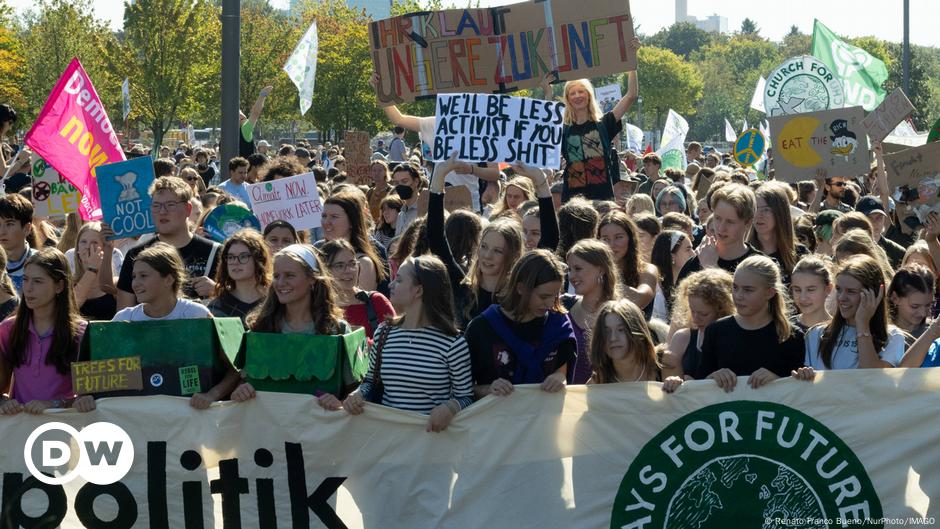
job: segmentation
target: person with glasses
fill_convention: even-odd
[[[192,188],[183,180],[177,177],[164,177],[154,181],[149,191],[152,198],[151,212],[156,230],[156,236],[130,249],[125,258],[125,262],[121,269],[117,285],[118,309],[136,305],[138,301],[132,287],[134,261],[142,251],[158,242],[164,242],[177,249],[190,279],[183,284],[183,293],[188,299],[208,298],[214,294],[215,281],[211,279],[216,273],[219,244],[190,232],[188,222],[191,211]],[[113,245],[109,238],[115,233],[106,223],[102,223],[105,257],[102,261],[102,267],[110,268]],[[108,278],[107,273],[99,273],[99,277]]]
[[[843,202],[847,182],[845,177],[839,176],[825,177],[824,182],[818,182],[818,186],[824,189],[824,200],[818,204],[818,211],[835,210],[845,213],[853,211],[853,207]]]
[[[271,282],[271,254],[262,235],[253,229],[241,229],[226,240],[221,249],[221,260],[224,266],[219,266],[216,275],[215,297],[206,305],[215,317],[239,317],[244,323],[248,314],[264,300]]]
[[[202,178],[194,167],[188,167],[181,170],[179,176],[181,178],[189,184],[193,191],[194,197],[201,197],[206,192],[206,188]]]
[[[359,264],[354,247],[346,239],[336,239],[321,245],[320,250],[335,284],[338,304],[343,308],[347,322],[354,326],[359,326],[364,328],[368,337],[372,339],[373,335],[379,324],[396,315],[395,311],[390,302],[382,293],[362,290],[358,286]]]

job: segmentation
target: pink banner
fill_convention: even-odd
[[[118,138],[91,81],[77,58],[73,58],[54,88],[40,114],[25,138],[26,145],[53,167],[80,191],[82,197],[79,207],[80,214],[84,220],[100,220],[102,215],[95,170],[99,165],[126,160]]]

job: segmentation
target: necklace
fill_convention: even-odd
[[[622,380],[619,375],[617,375],[615,370],[615,378],[616,382],[636,382],[642,380],[646,372],[646,366],[644,366],[643,369],[637,377],[633,380]]]

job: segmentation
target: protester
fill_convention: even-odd
[[[799,310],[799,315],[792,319],[792,323],[805,334],[809,329],[818,325],[828,323],[831,317],[827,307],[827,300],[833,290],[833,284],[830,263],[816,256],[805,256],[794,267],[791,277],[790,290],[795,307]]]
[[[912,265],[897,269],[887,289],[887,293],[892,323],[910,336],[906,340],[908,346],[912,344],[915,339],[920,337],[929,326],[928,318],[934,302],[935,288],[935,277],[929,269],[921,265]]]
[[[324,241],[343,239],[348,240],[355,249],[359,263],[359,272],[358,285],[362,290],[371,291],[376,290],[387,278],[386,263],[387,259],[382,246],[369,236],[369,222],[367,204],[361,192],[352,190],[344,190],[332,195],[324,201],[322,219]]]
[[[11,194],[0,197],[0,245],[7,255],[6,272],[11,279],[18,293],[22,292],[23,276],[26,262],[37,251],[29,244],[28,239],[32,232],[33,208],[32,204],[29,200],[18,194]]]
[[[14,285],[10,277],[6,271],[6,253],[0,246],[0,321],[1,321],[12,315],[19,305],[19,299]]]
[[[103,271],[112,275],[110,279],[112,285],[114,280],[113,271],[104,270],[101,265],[105,254],[103,250],[105,246],[101,231],[102,227],[100,222],[88,222],[81,227],[72,254],[74,263],[71,267],[73,274],[73,283],[76,305],[81,315],[90,320],[112,320],[117,310],[117,301],[114,295],[102,289],[99,274]],[[114,249],[113,256],[120,256],[119,251]],[[114,261],[112,256],[112,267]]]
[[[690,236],[680,231],[670,230],[665,230],[658,235],[654,241],[651,253],[651,265],[655,267],[658,273],[658,280],[652,307],[652,316],[667,322],[672,311],[674,293],[678,284],[677,279],[681,269],[695,254]]]
[[[598,238],[610,247],[624,290],[624,296],[651,315],[652,303],[655,297],[659,274],[655,267],[649,263],[648,259],[643,257],[638,229],[628,215],[619,211],[612,211],[604,216],[600,221],[597,232]]]
[[[219,188],[231,195],[248,206],[252,205],[246,184],[250,164],[245,158],[235,157],[230,160],[228,164],[229,173],[229,179],[219,184]]]
[[[291,224],[283,220],[275,220],[264,227],[263,236],[267,244],[272,255],[284,248],[293,244],[305,242],[302,232],[298,233]]]
[[[730,273],[716,268],[693,273],[678,286],[672,311],[672,325],[676,330],[670,339],[662,360],[664,377],[676,376],[688,379],[692,379],[701,361],[701,350],[705,335],[705,330],[711,323],[734,313],[734,305],[732,297],[733,279]]]
[[[610,300],[601,306],[591,333],[590,354],[590,363],[593,367],[593,373],[587,384],[602,384],[624,382],[659,381],[661,367],[656,353],[654,343],[642,311],[634,304],[627,300]],[[676,381],[670,381],[670,391],[675,389]]]
[[[755,191],[756,207],[753,225],[748,243],[777,262],[783,274],[784,284],[789,284],[791,273],[798,260],[810,252],[805,246],[797,244],[793,227],[787,185],[779,182],[765,182]]]
[[[217,270],[215,280],[215,291],[213,299],[206,305],[215,317],[237,317],[246,322],[247,315],[262,303],[271,284],[271,253],[263,236],[253,229],[242,229],[230,236],[223,244],[220,257],[222,264]]]
[[[358,286],[360,262],[352,245],[346,239],[336,239],[323,244],[320,249],[325,263],[334,281],[338,305],[343,308],[345,320],[352,325],[364,328],[368,337],[372,339],[376,330],[380,324],[395,316],[395,311],[388,299],[380,292],[363,290]]]

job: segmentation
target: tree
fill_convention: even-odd
[[[220,107],[217,93],[218,75],[220,30],[219,9],[205,0],[138,0],[126,5],[124,25],[124,42],[110,50],[103,50],[114,79],[118,83],[126,77],[130,79],[134,112],[153,132],[155,146],[159,146],[165,134],[177,119],[190,119],[206,109],[213,109],[217,114]]]
[[[746,36],[758,36],[759,29],[754,21],[749,18],[745,18],[742,22],[740,34]]]
[[[13,27],[10,11],[2,1],[0,1],[0,47],[0,103],[10,104],[15,108],[21,110],[26,106],[26,98],[21,86],[23,81],[26,64],[20,40],[11,28]]]
[[[702,48],[712,41],[716,36],[703,30],[688,22],[676,22],[671,26],[660,31],[645,41],[645,45],[668,49],[688,60],[693,52]]]
[[[650,46],[643,46],[638,53],[638,78],[640,86],[640,93],[643,97],[644,123],[655,124],[655,128],[661,128],[665,116],[671,108],[686,117],[694,115],[696,111],[696,106],[703,94],[703,83],[701,75],[696,68],[671,51]]]

